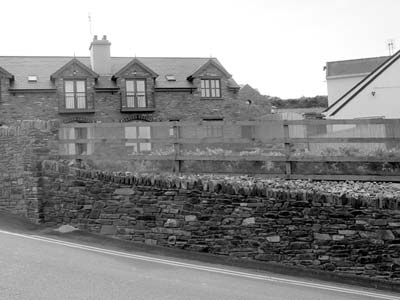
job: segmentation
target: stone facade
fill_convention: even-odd
[[[14,124],[18,121],[23,120],[42,119],[47,120],[58,119],[64,122],[82,121],[91,122],[122,122],[134,120],[150,120],[154,121],[218,119],[228,120],[244,120],[255,119],[263,116],[269,112],[269,108],[249,107],[239,96],[239,87],[225,70],[212,62],[208,63],[191,78],[179,78],[180,82],[163,88],[166,83],[156,84],[158,75],[154,73],[138,60],[135,59],[121,70],[113,75],[97,74],[76,58],[72,59],[59,70],[46,70],[49,74],[40,78],[40,84],[46,88],[41,88],[34,83],[25,83],[26,78],[10,78],[10,75],[0,73],[0,121],[4,124]],[[64,82],[67,79],[85,80],[87,105],[86,109],[66,109],[65,105]],[[146,95],[147,107],[126,108],[126,92],[125,83],[127,79],[144,79],[146,83]],[[201,98],[201,78],[219,79],[221,97],[211,98]],[[191,70],[185,70],[189,75]]]
[[[49,225],[71,224],[85,230],[137,242],[228,256],[233,258],[258,261],[270,261],[328,271],[396,281],[400,281],[400,215],[399,206],[396,199],[385,199],[383,208],[378,199],[358,199],[300,190],[289,190],[284,187],[271,187],[267,182],[249,185],[244,181],[238,184],[191,177],[120,177],[106,173],[69,168],[57,162],[46,161],[42,164],[44,173],[40,187],[43,192],[43,222]]]
[[[57,80],[57,91],[41,92],[21,92],[9,93],[7,86],[9,85],[8,80],[1,80],[0,122],[10,125],[22,120],[42,119],[46,120],[58,119],[64,122],[72,122],[79,119],[95,122],[121,122],[125,119],[129,120],[130,116],[144,115],[151,116],[150,120],[159,121],[179,120],[184,121],[195,121],[205,119],[244,120],[253,119],[266,114],[258,109],[249,108],[243,102],[238,99],[237,94],[226,87],[222,86],[222,99],[201,99],[199,90],[191,92],[187,91],[172,91],[150,92],[151,97],[149,99],[155,108],[155,113],[121,113],[121,92],[117,91],[113,92],[91,92],[87,94],[94,102],[94,113],[90,112],[86,113],[59,113],[59,104],[62,99],[63,95],[60,89],[62,88],[62,79]]]

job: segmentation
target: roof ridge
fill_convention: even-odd
[[[90,56],[58,56],[34,55],[0,55],[0,57],[9,58],[9,57],[20,58],[70,58],[90,58]],[[159,56],[161,57],[151,56],[148,57],[144,56],[140,57],[130,56],[112,56],[109,58],[125,58],[129,59],[138,58],[138,59],[143,58],[148,58],[169,59],[209,59],[211,58],[209,57],[184,57],[180,56],[174,57],[167,57]],[[211,59],[218,59],[214,57],[213,57]]]
[[[139,59],[142,58],[157,58],[174,59],[178,58],[183,59],[210,59],[210,58],[211,57],[184,57],[180,56],[174,57],[170,56],[172,57],[159,56],[161,57],[152,56],[146,57],[148,56],[138,56],[140,57],[135,57]],[[114,56],[110,58],[129,58],[127,57],[123,57]],[[211,59],[215,59],[217,58],[213,57]]]
[[[9,57],[20,58],[32,58],[30,57],[39,58],[88,58],[91,56],[54,56],[34,55],[20,55],[22,56],[16,55],[0,55],[0,57],[9,58]]]

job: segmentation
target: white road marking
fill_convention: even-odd
[[[400,297],[377,293],[353,289],[344,288],[328,285],[282,278],[248,273],[219,268],[210,267],[202,265],[192,264],[171,260],[166,260],[147,256],[132,254],[95,247],[74,243],[64,241],[45,237],[34,235],[19,234],[17,233],[0,230],[0,233],[49,243],[74,248],[100,253],[121,257],[150,262],[198,270],[246,278],[274,282],[319,289],[369,297],[388,300],[400,300]]]

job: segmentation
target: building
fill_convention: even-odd
[[[110,52],[111,44],[104,35],[100,41],[95,35],[90,47],[90,57],[32,56],[0,56],[0,123],[7,124],[16,120],[37,119],[58,119],[64,122],[124,122],[137,120],[154,121],[185,120],[220,120],[247,119],[249,112],[239,101],[238,94],[240,87],[228,72],[216,58],[140,57],[111,57]]]
[[[368,75],[388,58],[386,55],[382,57],[377,57],[358,59],[347,60],[339,61],[335,61],[327,62],[324,68],[326,72],[326,76],[328,95],[328,104],[331,105],[355,85]]]
[[[384,61],[374,68],[371,72],[367,74],[357,83],[350,88],[340,97],[329,106],[323,113],[330,118],[346,119],[359,118],[399,118],[400,114],[400,106],[399,102],[400,94],[400,86],[398,80],[400,73],[400,52],[398,52],[386,59],[382,58],[378,59]],[[364,67],[364,71],[370,68]]]

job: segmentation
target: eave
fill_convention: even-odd
[[[358,77],[364,77],[370,74],[371,73],[354,73],[356,74],[339,75],[334,75],[326,76],[326,78],[327,80],[334,79],[351,78]]]

